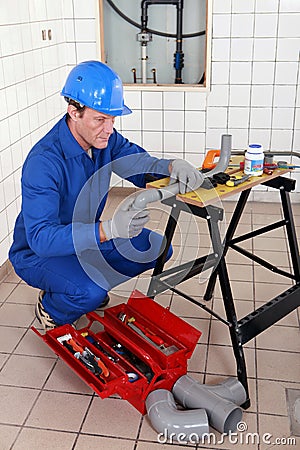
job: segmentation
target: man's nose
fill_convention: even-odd
[[[104,130],[106,133],[110,133],[110,135],[113,131],[114,124],[114,120],[109,118],[104,121]]]

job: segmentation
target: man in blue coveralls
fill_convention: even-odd
[[[67,113],[31,150],[24,164],[22,174],[22,208],[15,225],[14,240],[10,250],[9,257],[17,274],[30,285],[41,289],[35,309],[36,316],[45,330],[76,321],[80,316],[108,303],[108,293],[113,287],[154,267],[162,242],[162,236],[144,227],[149,219],[149,213],[146,209],[138,211],[132,208],[133,198],[128,198],[118,207],[110,220],[102,220],[101,216],[107,197],[112,171],[140,188],[145,186],[145,173],[151,173],[163,177],[170,175],[172,182],[179,181],[181,194],[196,189],[203,183],[203,175],[185,160],[158,159],[149,155],[144,149],[126,139],[114,129],[115,117],[132,113],[124,104],[122,83],[118,75],[108,66],[98,61],[87,61],[79,64],[72,69],[61,92],[68,104]]]

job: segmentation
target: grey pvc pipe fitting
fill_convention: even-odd
[[[187,440],[191,434],[201,436],[204,434],[209,433],[209,426],[207,413],[204,409],[182,410],[178,410],[173,396],[170,391],[163,389],[158,389],[153,391],[147,396],[146,403],[146,407],[149,419],[153,427],[158,433],[162,433],[169,438],[171,437],[177,439],[179,435],[183,436]]]
[[[201,385],[188,375],[184,375],[177,380],[173,387],[173,392],[175,400],[181,404],[184,408],[195,409],[202,408],[206,410],[209,420],[211,426],[221,433],[229,433],[229,431],[235,431],[242,418],[242,409],[238,406],[246,401],[246,393],[242,385],[238,380],[230,379],[221,384],[214,386]]]
[[[138,210],[146,208],[147,204],[169,198],[179,193],[179,183],[175,183],[164,188],[158,189],[151,189],[145,190],[139,193],[136,197],[132,206],[133,208]],[[220,157],[218,162],[215,168],[203,174],[204,179],[212,176],[217,173],[224,172],[228,167],[231,155],[232,139],[232,135],[222,135],[221,140],[221,146]]]

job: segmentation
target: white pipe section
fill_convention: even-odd
[[[229,433],[229,431],[235,431],[242,418],[242,409],[238,406],[246,401],[246,393],[243,386],[238,380],[230,379],[219,385],[213,386],[202,385],[189,376],[185,375],[178,379],[174,385],[172,390],[175,400],[181,404],[184,408],[195,409],[202,408],[206,410],[209,420],[211,426],[221,433]]]
[[[170,391],[163,389],[158,389],[153,391],[147,396],[146,403],[146,407],[149,419],[153,427],[158,433],[162,433],[169,438],[177,439],[179,435],[187,440],[191,434],[199,436],[209,432],[208,418],[205,409],[182,410],[178,410],[173,396]]]
[[[144,42],[141,46],[141,73],[142,83],[145,84],[147,83],[147,45],[144,45]]]
[[[146,208],[148,203],[151,203],[156,201],[160,201],[164,199],[169,198],[179,193],[179,183],[175,183],[164,188],[158,189],[151,189],[140,192],[136,197],[132,206],[133,209],[142,209]],[[223,172],[227,169],[230,159],[231,155],[231,151],[232,135],[222,135],[221,142],[221,146],[220,157],[218,162],[215,168],[203,174],[203,177],[206,178],[210,177],[217,173]]]

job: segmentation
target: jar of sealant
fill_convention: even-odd
[[[248,148],[245,154],[244,169],[244,173],[248,175],[255,176],[259,176],[263,174],[264,154],[262,145],[258,144],[249,144]]]

